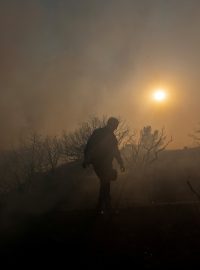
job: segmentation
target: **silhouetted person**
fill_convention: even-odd
[[[98,208],[99,213],[103,214],[105,213],[109,213],[111,209],[110,184],[110,182],[117,179],[117,171],[113,169],[113,159],[115,158],[118,162],[122,171],[125,170],[118,146],[118,142],[114,132],[117,128],[119,124],[118,119],[112,117],[109,118],[105,127],[96,129],[89,138],[84,151],[84,157],[83,166],[85,169],[88,165],[92,164],[95,172],[98,177],[99,177],[100,181],[100,186],[98,204],[97,208]]]

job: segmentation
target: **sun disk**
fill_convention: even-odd
[[[156,90],[153,94],[153,99],[158,102],[161,102],[165,100],[166,98],[166,92],[163,90]]]

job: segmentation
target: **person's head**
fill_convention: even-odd
[[[110,117],[107,122],[107,127],[112,131],[116,130],[119,124],[119,120],[117,118],[111,117]]]

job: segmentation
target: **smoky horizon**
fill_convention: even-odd
[[[153,129],[160,129],[164,126],[168,136],[173,136],[173,141],[168,147],[175,149],[193,145],[190,135],[199,124],[199,117],[200,109],[199,105],[200,93],[198,88],[200,81],[198,71],[200,60],[199,48],[200,42],[200,35],[199,1],[174,0],[132,1],[127,0],[107,1],[88,0],[84,1],[42,0],[29,1],[21,0],[2,0],[0,4],[0,93],[0,120],[1,124],[0,149],[4,149],[16,142],[21,135],[33,130],[39,133],[52,136],[61,134],[64,129],[68,132],[73,131],[81,123],[85,121],[92,115],[118,116],[126,120],[131,129],[138,131],[145,126],[151,125]],[[167,93],[167,100],[162,103],[152,101],[151,97],[156,90],[154,95],[158,101]]]

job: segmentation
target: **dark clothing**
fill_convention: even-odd
[[[100,181],[100,186],[98,202],[97,209],[106,211],[104,210],[110,211],[111,209],[111,205],[110,186],[110,182],[116,180],[117,176],[117,171],[112,168],[112,164],[107,164],[103,162],[99,164],[95,163],[93,165],[94,170],[97,176],[99,177]]]
[[[118,147],[118,143],[116,138],[114,134],[109,128],[105,127],[104,128],[100,128],[95,130],[89,139],[86,146],[84,151],[85,159],[89,164],[97,164],[102,163],[112,165],[113,159],[116,158],[116,159],[121,166],[123,164],[120,153]]]
[[[118,143],[116,138],[113,132],[109,128],[105,127],[101,128],[95,130],[89,139],[85,148],[84,154],[86,163],[93,165],[94,170],[96,174],[100,180],[100,187],[98,205],[98,210],[110,210],[111,206],[110,187],[110,181],[116,180],[117,176],[117,172],[113,168],[112,162],[113,162],[114,157],[122,167],[123,163],[118,147]]]

